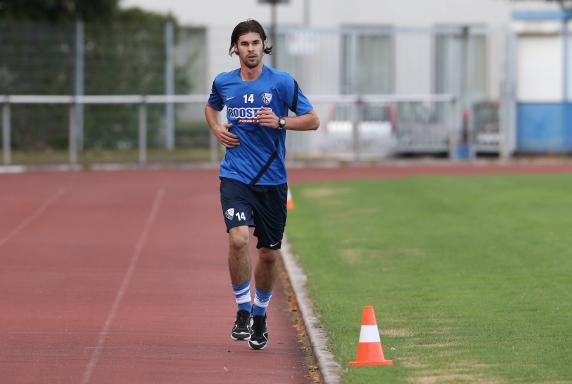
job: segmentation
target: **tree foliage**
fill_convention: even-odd
[[[0,0],[0,19],[24,19],[33,20],[56,21],[71,20],[78,18],[88,21],[106,19],[112,18],[119,10],[119,0]]]
[[[129,9],[119,9],[119,0],[0,0],[0,94],[45,94],[50,95],[73,94],[75,89],[76,37],[76,20],[83,20],[84,94],[161,94],[165,92],[165,25],[171,22],[175,28],[175,42],[177,38],[177,21],[173,16],[150,12],[135,8]],[[47,143],[51,146],[65,146],[67,134],[67,109],[59,106],[24,106],[12,106],[13,147],[33,147]],[[122,140],[124,147],[132,146],[136,135],[136,115],[131,107],[86,106],[85,118],[86,146],[103,147],[119,146]],[[192,87],[187,72],[188,68],[175,68],[175,89],[180,93],[189,93]],[[162,120],[162,112],[158,107],[149,112],[149,125]]]

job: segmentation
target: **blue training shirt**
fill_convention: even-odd
[[[285,72],[263,65],[262,71],[258,79],[251,81],[242,81],[239,69],[217,75],[213,83],[212,89],[208,102],[215,110],[221,111],[226,104],[227,110],[227,121],[233,124],[229,131],[237,135],[241,144],[233,148],[227,148],[225,156],[220,166],[220,176],[240,181],[246,184],[250,184],[271,157],[275,149],[278,155],[256,183],[258,185],[279,185],[287,182],[287,175],[285,163],[285,130],[281,130],[262,126],[257,123],[256,112],[263,107],[269,107],[279,117],[284,117],[288,115],[288,110],[292,110],[297,116],[310,112],[314,107],[304,95],[291,75]]]

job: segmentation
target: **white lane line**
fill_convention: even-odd
[[[93,351],[90,359],[86,367],[81,384],[88,384],[90,381],[103,349],[110,328],[113,322],[129,284],[133,273],[147,239],[149,231],[152,226],[157,214],[165,192],[162,187],[157,192],[150,212],[145,223],[143,230],[137,242],[129,265],[104,324],[99,334],[96,345]]]
[[[2,246],[14,237],[20,233],[23,229],[40,216],[52,205],[58,200],[58,198],[66,192],[66,188],[61,187],[52,195],[32,214],[23,220],[20,224],[4,237],[0,239],[0,247]]]

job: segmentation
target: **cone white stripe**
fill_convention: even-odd
[[[241,296],[237,297],[236,298],[236,303],[239,304],[240,304],[252,301],[251,300],[251,298],[250,293],[247,293]]]
[[[380,342],[380,338],[379,331],[377,325],[362,325],[361,328],[359,341],[360,343],[365,342]]]

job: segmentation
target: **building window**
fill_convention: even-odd
[[[342,51],[341,49],[343,67],[341,72],[342,76],[342,89],[344,93],[377,94],[388,94],[394,91],[394,70],[393,65],[394,61],[393,36],[392,31],[387,28],[364,28],[356,27],[345,29],[342,35]]]
[[[477,101],[486,99],[488,95],[487,79],[488,75],[487,62],[487,44],[486,35],[478,30],[469,34],[467,41],[467,51],[464,50],[464,39],[460,27],[438,27],[434,40],[434,71],[433,88],[435,93],[447,93],[462,96],[463,86],[466,85],[465,94],[470,101]],[[464,62],[466,62],[467,77],[463,85]]]

